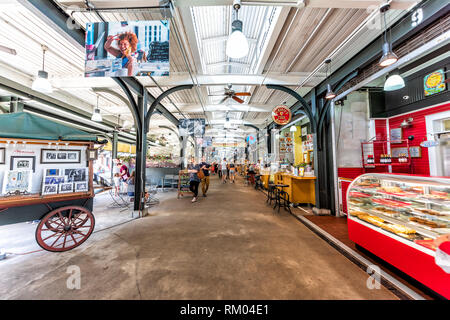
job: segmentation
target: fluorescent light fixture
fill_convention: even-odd
[[[393,91],[401,89],[405,87],[405,83],[403,79],[400,75],[395,74],[390,76],[389,76],[384,85],[384,91]]]
[[[100,112],[100,109],[95,107],[94,112],[92,115],[91,120],[97,122],[102,122],[102,116]]]

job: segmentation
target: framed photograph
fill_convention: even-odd
[[[67,182],[82,182],[87,181],[88,176],[87,173],[87,168],[72,168],[70,169],[64,169],[64,173]]]
[[[5,160],[6,148],[0,148],[0,164],[5,164]]]
[[[301,128],[301,136],[306,136],[307,134],[307,127],[305,126]]]
[[[421,153],[421,147],[419,146],[411,146],[413,147],[409,147],[410,152],[410,156],[413,158],[420,158],[422,156]]]
[[[42,188],[42,195],[48,195],[57,194],[58,192],[58,185],[56,184],[47,184],[49,185],[44,184]]]
[[[31,192],[33,170],[13,170],[11,171],[7,171],[4,176],[3,187],[3,194],[9,194],[18,193]]]
[[[98,156],[98,150],[96,149],[87,149],[87,160],[90,161],[97,160]]]
[[[393,143],[401,143],[402,137],[402,128],[395,128],[390,130],[390,142]]]
[[[58,185],[59,187],[59,193],[72,193],[73,191],[73,183],[69,182],[71,183],[62,183]]]
[[[65,181],[65,177],[63,176],[45,176],[43,179],[43,184],[46,185],[53,184],[57,184],[64,183]]]
[[[399,147],[395,148],[391,148],[391,153],[393,158],[399,158],[401,154],[403,154],[408,155],[408,151],[407,147]]]
[[[84,192],[88,191],[88,182],[75,182],[74,185],[74,192]]]
[[[60,169],[45,169],[44,172],[44,176],[46,177],[61,176],[60,171]]]
[[[11,156],[10,159],[10,170],[30,170],[35,171],[35,156]]]
[[[41,158],[40,162],[41,164],[50,163],[59,163],[57,164],[66,163],[81,163],[81,150],[67,150],[45,149],[41,149]]]

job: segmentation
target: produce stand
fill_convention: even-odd
[[[95,156],[94,143],[98,143],[96,136],[25,112],[0,115],[0,181],[3,181],[0,196],[0,225],[4,225],[30,221],[39,220],[35,234],[37,243],[45,250],[55,252],[67,251],[78,246],[87,240],[94,230],[95,220],[92,213],[94,192],[93,183],[93,161]]]

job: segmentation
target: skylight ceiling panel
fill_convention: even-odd
[[[309,46],[303,51],[304,54],[303,59],[299,59],[298,63],[294,66],[293,71],[304,71],[308,72],[312,71],[329,56],[332,51],[337,47],[361,24],[368,14],[365,10],[352,10],[334,9],[329,18],[329,23],[327,24],[317,32],[316,37],[311,41]]]
[[[284,41],[280,50],[278,52],[278,48],[295,14],[295,9],[292,8],[285,25],[280,34],[276,44],[267,63],[266,64],[265,69],[269,68],[273,59],[274,61],[271,67],[271,71],[284,73],[295,57],[313,32],[319,22],[325,14],[327,10],[325,9],[311,8],[304,8],[299,10]],[[300,57],[301,60],[304,56],[303,54]],[[279,53],[275,56],[277,52]]]
[[[57,44],[58,51],[64,56],[66,55],[69,57],[66,59],[73,59],[75,58],[80,60],[81,62],[84,58],[84,53],[78,49],[80,48],[73,45],[62,35],[56,30],[46,24],[25,8],[21,10],[17,16],[11,17],[15,23],[19,24],[26,29],[30,37],[33,37],[34,40],[38,40],[43,44],[45,40],[49,44]]]
[[[80,50],[72,45],[63,37],[39,19],[26,9],[22,7],[16,12],[5,12],[0,14],[3,21],[2,26],[4,37],[10,37],[10,43],[14,43],[20,48],[17,48],[18,54],[23,56],[34,55],[38,61],[37,66],[40,70],[42,67],[42,53],[41,44],[47,44],[50,50],[49,55],[54,57],[47,57],[46,62],[53,73],[62,72],[71,74],[81,72],[82,68],[78,65],[81,63],[84,67],[83,61],[84,57]]]

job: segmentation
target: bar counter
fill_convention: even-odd
[[[275,173],[274,176],[274,184],[284,184],[289,186],[282,189],[289,194],[290,202],[294,203],[309,204],[315,205],[315,183],[316,177],[312,176],[307,176],[301,177],[286,173]],[[264,187],[268,188],[270,177],[267,173],[260,176]]]

